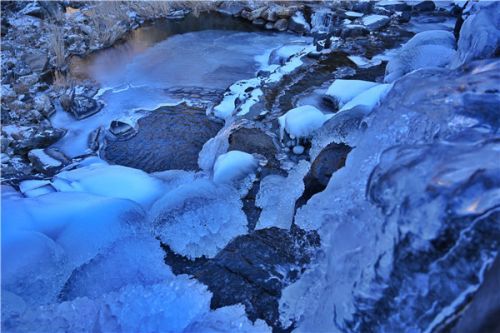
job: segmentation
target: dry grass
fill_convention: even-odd
[[[65,50],[63,30],[60,26],[53,25],[50,27],[49,46],[49,52],[55,59],[55,65],[57,69],[61,70],[66,66]]]
[[[89,23],[92,32],[91,39],[91,45],[109,47],[127,31],[125,24],[129,19],[123,2],[119,1],[104,1],[96,4],[95,7],[87,11],[86,15],[89,19]]]

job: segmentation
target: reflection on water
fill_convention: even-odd
[[[67,135],[55,145],[71,157],[81,155],[86,151],[89,134],[100,126],[108,127],[111,121],[118,119],[133,123],[139,116],[137,110],[154,110],[160,105],[180,103],[179,97],[170,95],[164,89],[172,87],[201,87],[207,89],[224,89],[239,80],[253,78],[261,67],[267,65],[267,61],[272,50],[290,42],[305,39],[291,34],[262,31],[256,32],[254,26],[231,17],[217,15],[198,19],[191,17],[178,21],[162,21],[132,32],[127,41],[111,48],[98,52],[77,63],[73,62],[73,72],[92,79],[99,83],[102,88],[99,97],[106,104],[101,111],[90,117],[76,122],[67,113],[60,111],[51,119],[54,126],[67,129]]]
[[[180,20],[163,19],[135,30],[129,33],[125,41],[106,49],[98,51],[84,58],[74,57],[71,62],[71,72],[74,77],[82,79],[89,78],[94,78],[96,72],[103,69],[107,71],[118,71],[130,61],[135,56],[143,52],[153,45],[166,39],[171,36],[191,32],[206,30],[225,30],[250,32],[259,30],[258,28],[247,21],[216,13],[208,14],[204,13],[197,17],[191,14]]]

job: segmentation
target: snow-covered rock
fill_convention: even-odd
[[[62,162],[54,158],[49,155],[42,149],[33,149],[28,153],[28,157],[33,165],[37,170],[46,174],[54,174],[54,172],[62,166]]]
[[[364,113],[370,113],[373,109],[385,96],[391,88],[393,84],[379,84],[368,89],[358,95],[350,101],[343,106],[339,111],[343,111],[351,109],[355,107],[362,106]]]
[[[362,21],[363,23],[368,29],[373,30],[378,30],[382,28],[387,25],[390,21],[390,17],[383,15],[379,15],[373,14],[375,15],[369,15],[365,17],[363,17]]]
[[[207,179],[200,179],[191,183],[185,184],[169,192],[155,203],[151,210],[150,219],[156,235],[176,252],[190,258],[195,258],[203,256],[213,257],[233,238],[247,232],[247,219],[243,212],[239,194],[235,189],[227,185],[217,185]]]
[[[243,178],[254,171],[257,166],[257,162],[253,155],[245,152],[234,150],[221,155],[217,159],[214,164],[213,179],[215,183],[230,183],[236,180]]]
[[[354,19],[363,17],[364,14],[359,12],[351,11],[347,11],[344,13],[346,17],[350,19]]]
[[[19,186],[20,191],[27,197],[34,197],[45,194],[55,192],[55,189],[51,185],[50,181],[46,180],[27,180],[20,183]]]
[[[448,65],[456,57],[455,44],[455,38],[451,32],[442,30],[429,30],[417,34],[408,41],[398,52],[395,56],[390,59],[386,67],[385,82],[392,82],[404,75],[414,70],[423,68],[444,67]]]
[[[329,87],[325,95],[329,99],[340,109],[348,102],[361,93],[377,85],[377,83],[368,81],[358,80],[350,80],[336,79]]]
[[[285,129],[292,139],[299,138],[308,138],[316,130],[320,128],[329,117],[313,106],[305,105],[290,110],[278,119],[280,126],[280,136],[283,140]]]

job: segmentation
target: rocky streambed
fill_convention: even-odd
[[[83,3],[74,8],[63,3],[3,4],[7,46],[2,52],[2,271],[2,327],[10,331],[54,330],[151,331],[261,331],[335,332],[462,331],[472,323],[460,318],[463,308],[485,306],[474,298],[498,249],[498,86],[498,7],[495,3],[460,5],[428,1],[376,1],[370,2],[274,4],[220,2],[198,16],[198,8],[156,8],[155,16],[130,3],[106,8],[118,22],[109,29],[116,35],[113,43],[99,43],[86,32],[99,5]],[[58,64],[56,51],[42,65],[28,56],[37,34],[49,39],[45,25],[53,10],[66,12],[55,24],[63,29],[65,66]],[[22,30],[27,38],[14,37]],[[13,259],[22,248],[22,259]]]

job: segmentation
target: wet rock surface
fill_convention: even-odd
[[[245,305],[246,312],[250,320],[262,319],[279,331],[284,328],[280,326],[278,319],[278,300],[284,287],[297,279],[311,260],[316,247],[319,246],[319,238],[314,232],[308,233],[296,228],[289,231],[276,228],[269,228],[256,231],[250,234],[238,237],[231,242],[212,259],[199,259],[195,261],[190,261],[173,253],[168,247],[164,246],[166,253],[165,262],[170,265],[175,274],[189,274],[208,286],[213,293],[211,304],[212,309],[234,304],[241,303]]]
[[[194,170],[198,169],[197,161],[199,152],[206,141],[214,136],[221,129],[222,125],[207,118],[204,109],[198,109],[182,104],[178,106],[159,108],[138,121],[137,128],[137,134],[131,138],[122,140],[108,136],[105,139],[105,146],[101,152],[106,160],[112,163],[137,168],[148,172],[152,172],[173,169]]]

